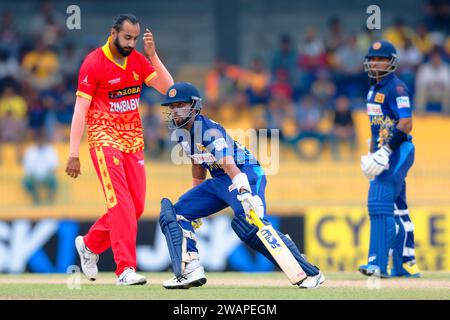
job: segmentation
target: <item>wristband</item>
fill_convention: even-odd
[[[393,134],[388,143],[388,145],[392,151],[394,151],[398,149],[402,143],[408,140],[408,135],[402,131],[395,127],[393,133]]]

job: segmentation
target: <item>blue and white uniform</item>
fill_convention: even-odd
[[[258,195],[262,200],[265,208],[265,197],[264,193],[266,184],[266,178],[263,170],[254,156],[243,146],[239,142],[235,141],[228,135],[223,127],[218,123],[202,115],[198,114],[195,118],[194,124],[189,133],[189,136],[180,134],[179,141],[185,153],[192,159],[193,163],[201,165],[208,170],[212,178],[207,180],[190,190],[180,197],[179,201],[175,205],[176,212],[191,220],[208,216],[229,206],[231,207],[236,215],[245,215],[241,202],[237,198],[238,192],[234,187],[231,180],[221,167],[217,162],[222,158],[226,156],[232,156],[239,169],[247,175],[252,191],[252,195]]]
[[[231,138],[220,124],[200,114],[201,108],[201,99],[197,89],[190,83],[176,83],[168,90],[164,104],[173,110],[169,112],[169,128],[177,130],[173,133],[178,137],[178,142],[186,154],[194,164],[200,165],[208,170],[211,176],[182,195],[174,205],[165,197],[161,202],[160,227],[166,238],[174,272],[176,278],[167,286],[182,286],[184,279],[190,275],[183,270],[193,264],[198,266],[198,252],[193,224],[197,219],[209,216],[228,207],[234,211],[231,227],[238,237],[251,248],[261,253],[275,265],[278,265],[256,234],[259,228],[247,221],[244,207],[243,196],[252,198],[263,223],[270,223],[263,218],[266,213],[265,190],[267,181],[263,169],[251,152],[239,143]],[[277,230],[279,236],[283,240],[312,282],[311,287],[316,287],[324,281],[319,269],[306,261],[293,241]],[[231,156],[240,171],[232,180],[225,172],[220,165],[222,158]],[[180,107],[180,103],[190,103],[188,116],[178,116]],[[235,177],[244,177],[246,187],[240,186],[241,194],[234,184],[240,183]],[[304,282],[300,286],[308,287]],[[178,117],[176,122],[173,113]],[[192,125],[186,125],[192,121]]]
[[[264,214],[266,213],[265,190],[267,181],[264,171],[250,151],[239,143],[231,138],[220,124],[198,113],[195,118],[194,124],[188,135],[180,134],[179,142],[185,152],[195,164],[200,164],[209,171],[211,177],[182,195],[174,205],[175,213],[180,216],[179,223],[185,232],[196,234],[191,222],[197,219],[209,216],[227,207],[231,207],[236,217],[232,221],[232,227],[238,236],[251,247],[263,254],[276,265],[275,261],[256,235],[257,228],[246,221],[243,206],[237,198],[238,193],[231,180],[218,163],[221,158],[227,156],[232,156],[238,168],[247,175],[251,189],[251,193],[260,197],[264,207]],[[295,244],[288,238],[280,233],[283,239],[301,265],[308,276],[318,275],[318,269],[306,261],[301,255]],[[187,238],[187,252],[198,252],[194,239]]]
[[[387,268],[390,254],[393,258],[393,267],[390,275],[397,276],[411,275],[409,271],[404,269],[408,262],[415,263],[413,225],[409,216],[406,195],[406,186],[405,179],[414,162],[415,150],[411,135],[405,135],[399,131],[404,137],[401,143],[393,143],[392,139],[396,133],[398,123],[401,118],[412,118],[412,108],[407,87],[392,71],[375,84],[371,86],[367,96],[367,111],[370,122],[372,143],[373,147],[372,154],[376,152],[384,146],[393,149],[389,157],[389,167],[371,180],[368,196],[368,207],[371,223],[370,246],[369,250],[368,265],[359,268],[364,270],[371,265],[379,267],[381,275],[389,275]],[[375,42],[369,51],[368,57],[383,56],[383,53],[377,55],[376,50],[382,51],[391,51],[388,55],[396,56],[394,47],[385,41]]]

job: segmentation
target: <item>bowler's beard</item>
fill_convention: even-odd
[[[114,44],[119,53],[124,57],[125,57],[129,56],[134,49],[135,48],[131,48],[131,50],[125,50],[125,47],[122,47],[119,42],[119,38],[118,37],[114,40]],[[131,47],[126,47],[129,48]]]

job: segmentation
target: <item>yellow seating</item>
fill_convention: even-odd
[[[342,206],[351,205],[365,206],[367,194],[368,182],[360,172],[359,159],[350,162],[346,161],[335,163],[327,156],[316,162],[301,162],[290,149],[281,147],[279,157],[279,166],[275,174],[268,175],[267,200],[269,212],[280,214],[290,214],[301,212],[311,206],[324,205]],[[60,159],[60,166],[57,172],[59,187],[56,203],[52,206],[34,207],[21,185],[22,173],[21,165],[16,160],[15,146],[6,144],[2,148],[2,161],[0,165],[0,219],[24,217],[38,218],[43,217],[58,217],[92,219],[98,217],[106,210],[103,193],[93,168],[87,146],[83,143],[81,150],[82,175],[75,180],[67,177],[63,171],[68,151],[68,143],[55,143]],[[415,164],[408,177],[408,198],[411,206],[450,205],[450,148],[442,145],[444,137],[450,137],[450,119],[437,116],[414,118],[414,140],[416,147],[416,159]],[[190,165],[175,165],[168,161],[158,162],[146,160],[148,182],[147,193],[146,216],[156,216],[159,212],[159,202],[162,197],[169,197],[174,201],[191,186],[191,174]],[[367,153],[365,142],[369,136],[368,122],[366,114],[357,112],[355,116],[356,126],[361,153]],[[249,120],[247,116],[236,120],[231,127],[238,128]],[[275,168],[262,161],[268,172],[273,172]]]

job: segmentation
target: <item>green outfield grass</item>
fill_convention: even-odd
[[[80,289],[69,289],[67,283],[70,279],[68,275],[60,274],[54,275],[34,274],[12,275],[0,275],[0,299],[137,299],[147,299],[182,300],[186,299],[201,300],[222,300],[237,299],[254,300],[267,299],[272,300],[281,299],[285,300],[300,299],[445,299],[450,300],[450,272],[426,272],[421,279],[390,279],[376,280],[367,278],[357,273],[343,273],[335,272],[325,273],[326,281],[321,288],[313,290],[302,290],[290,285],[282,273],[217,273],[209,272],[208,277],[208,283],[200,288],[192,288],[188,290],[165,290],[160,283],[172,275],[168,273],[144,273],[148,280],[147,285],[132,287],[119,287],[115,285],[115,276],[110,273],[101,273],[96,282],[90,282],[81,277]]]

